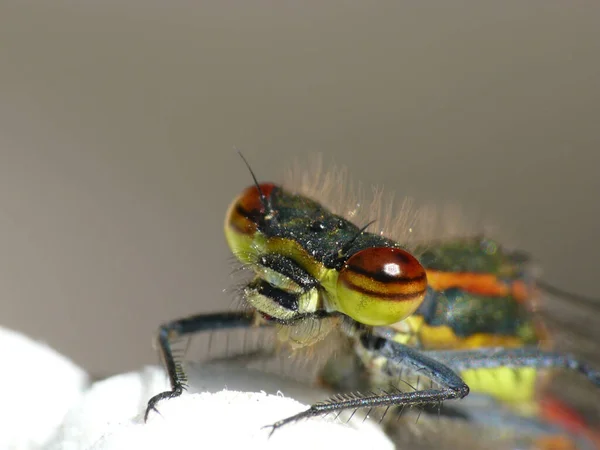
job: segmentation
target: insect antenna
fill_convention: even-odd
[[[352,245],[356,240],[369,226],[373,224],[377,220],[372,220],[365,225],[361,228],[359,230],[355,235],[340,248],[338,252],[338,259],[340,260],[344,260],[346,254],[349,250]]]
[[[262,190],[254,173],[251,167],[246,159],[239,149],[234,147],[235,150],[241,158],[249,171],[256,187],[259,193],[260,199],[262,205],[265,210],[266,215],[272,214],[272,210],[266,196]]]

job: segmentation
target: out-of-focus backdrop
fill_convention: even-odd
[[[353,177],[367,185],[374,183],[424,202],[461,204],[468,213],[493,225],[501,238],[534,254],[552,283],[574,291],[597,296],[600,213],[600,2],[591,1],[420,2],[302,1],[119,1],[91,2],[3,0],[0,5],[0,323],[46,341],[95,374],[110,374],[158,361],[150,343],[159,322],[196,312],[229,308],[231,262],[221,229],[228,202],[252,181],[232,146],[242,148],[261,180],[279,179],[291,161],[308,153],[323,152],[326,160],[348,165]]]

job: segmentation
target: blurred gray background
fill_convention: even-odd
[[[293,158],[322,151],[326,160],[348,165],[354,178],[367,185],[376,183],[425,203],[457,203],[477,218],[483,217],[498,230],[498,236],[532,253],[543,267],[546,279],[567,289],[598,296],[600,123],[600,2],[547,0],[488,2],[336,1],[119,1],[89,2],[3,0],[0,4],[0,324],[48,342],[95,374],[107,374],[158,361],[150,343],[159,322],[196,312],[228,308],[231,262],[221,228],[228,203],[252,181],[232,146],[241,148],[262,180],[279,179]]]

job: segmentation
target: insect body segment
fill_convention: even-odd
[[[513,259],[511,253],[494,244],[494,252],[477,254],[477,248],[489,248],[489,240],[476,237],[437,245],[433,251],[425,250],[419,257],[426,268],[430,290],[426,300],[414,317],[424,325],[421,342],[422,348],[470,348],[495,345],[509,346],[536,345],[544,342],[547,338],[545,331],[535,316],[535,289],[528,277],[527,267],[523,261]]]
[[[430,289],[426,300],[416,313],[401,324],[393,325],[401,331],[393,338],[397,341],[407,343],[425,350],[462,350],[486,348],[517,348],[530,345],[537,346],[545,343],[546,336],[545,331],[534,315],[531,299],[535,291],[526,278],[527,274],[526,265],[521,256],[517,257],[487,239],[471,238],[436,245],[433,249],[423,249],[420,260],[426,265]],[[513,403],[533,400],[538,373],[534,367],[479,367],[466,369],[459,372],[472,391],[488,394],[500,400]]]

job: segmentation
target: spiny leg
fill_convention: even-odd
[[[287,424],[306,418],[322,415],[334,411],[341,411],[350,409],[384,407],[395,405],[400,406],[423,404],[436,404],[446,400],[466,397],[469,392],[469,388],[466,384],[452,369],[421,352],[393,341],[371,336],[362,336],[361,341],[362,345],[376,356],[380,356],[386,359],[386,368],[392,375],[405,368],[426,376],[438,384],[440,388],[419,390],[412,392],[401,392],[374,394],[355,394],[335,397],[326,401],[315,404],[303,412],[279,421],[271,426],[271,434],[277,429]]]
[[[446,400],[464,398],[469,392],[469,386],[455,373],[470,369],[502,367],[513,368],[523,367],[542,368],[561,368],[575,371],[582,374],[594,384],[600,387],[600,373],[572,356],[540,350],[536,347],[525,347],[512,349],[500,348],[483,348],[474,350],[420,351],[385,338],[373,336],[361,336],[361,344],[376,357],[383,357],[386,362],[384,369],[391,376],[397,376],[406,368],[417,374],[423,374],[441,387],[434,389],[418,390],[407,393],[401,392],[389,394],[385,393],[365,395],[357,394],[334,398],[312,405],[309,409],[271,425],[272,433],[282,426],[303,419],[341,410],[395,405],[403,407],[407,405],[427,405],[438,404]]]
[[[185,386],[185,374],[182,367],[176,360],[173,353],[172,343],[175,339],[200,332],[239,328],[250,328],[253,324],[254,317],[251,313],[243,312],[230,312],[226,313],[202,314],[176,320],[162,325],[159,330],[158,340],[160,352],[165,365],[171,386],[171,390],[160,393],[151,398],[148,402],[144,417],[145,422],[151,410],[158,412],[156,407],[157,403],[164,399],[177,397],[181,395]]]

